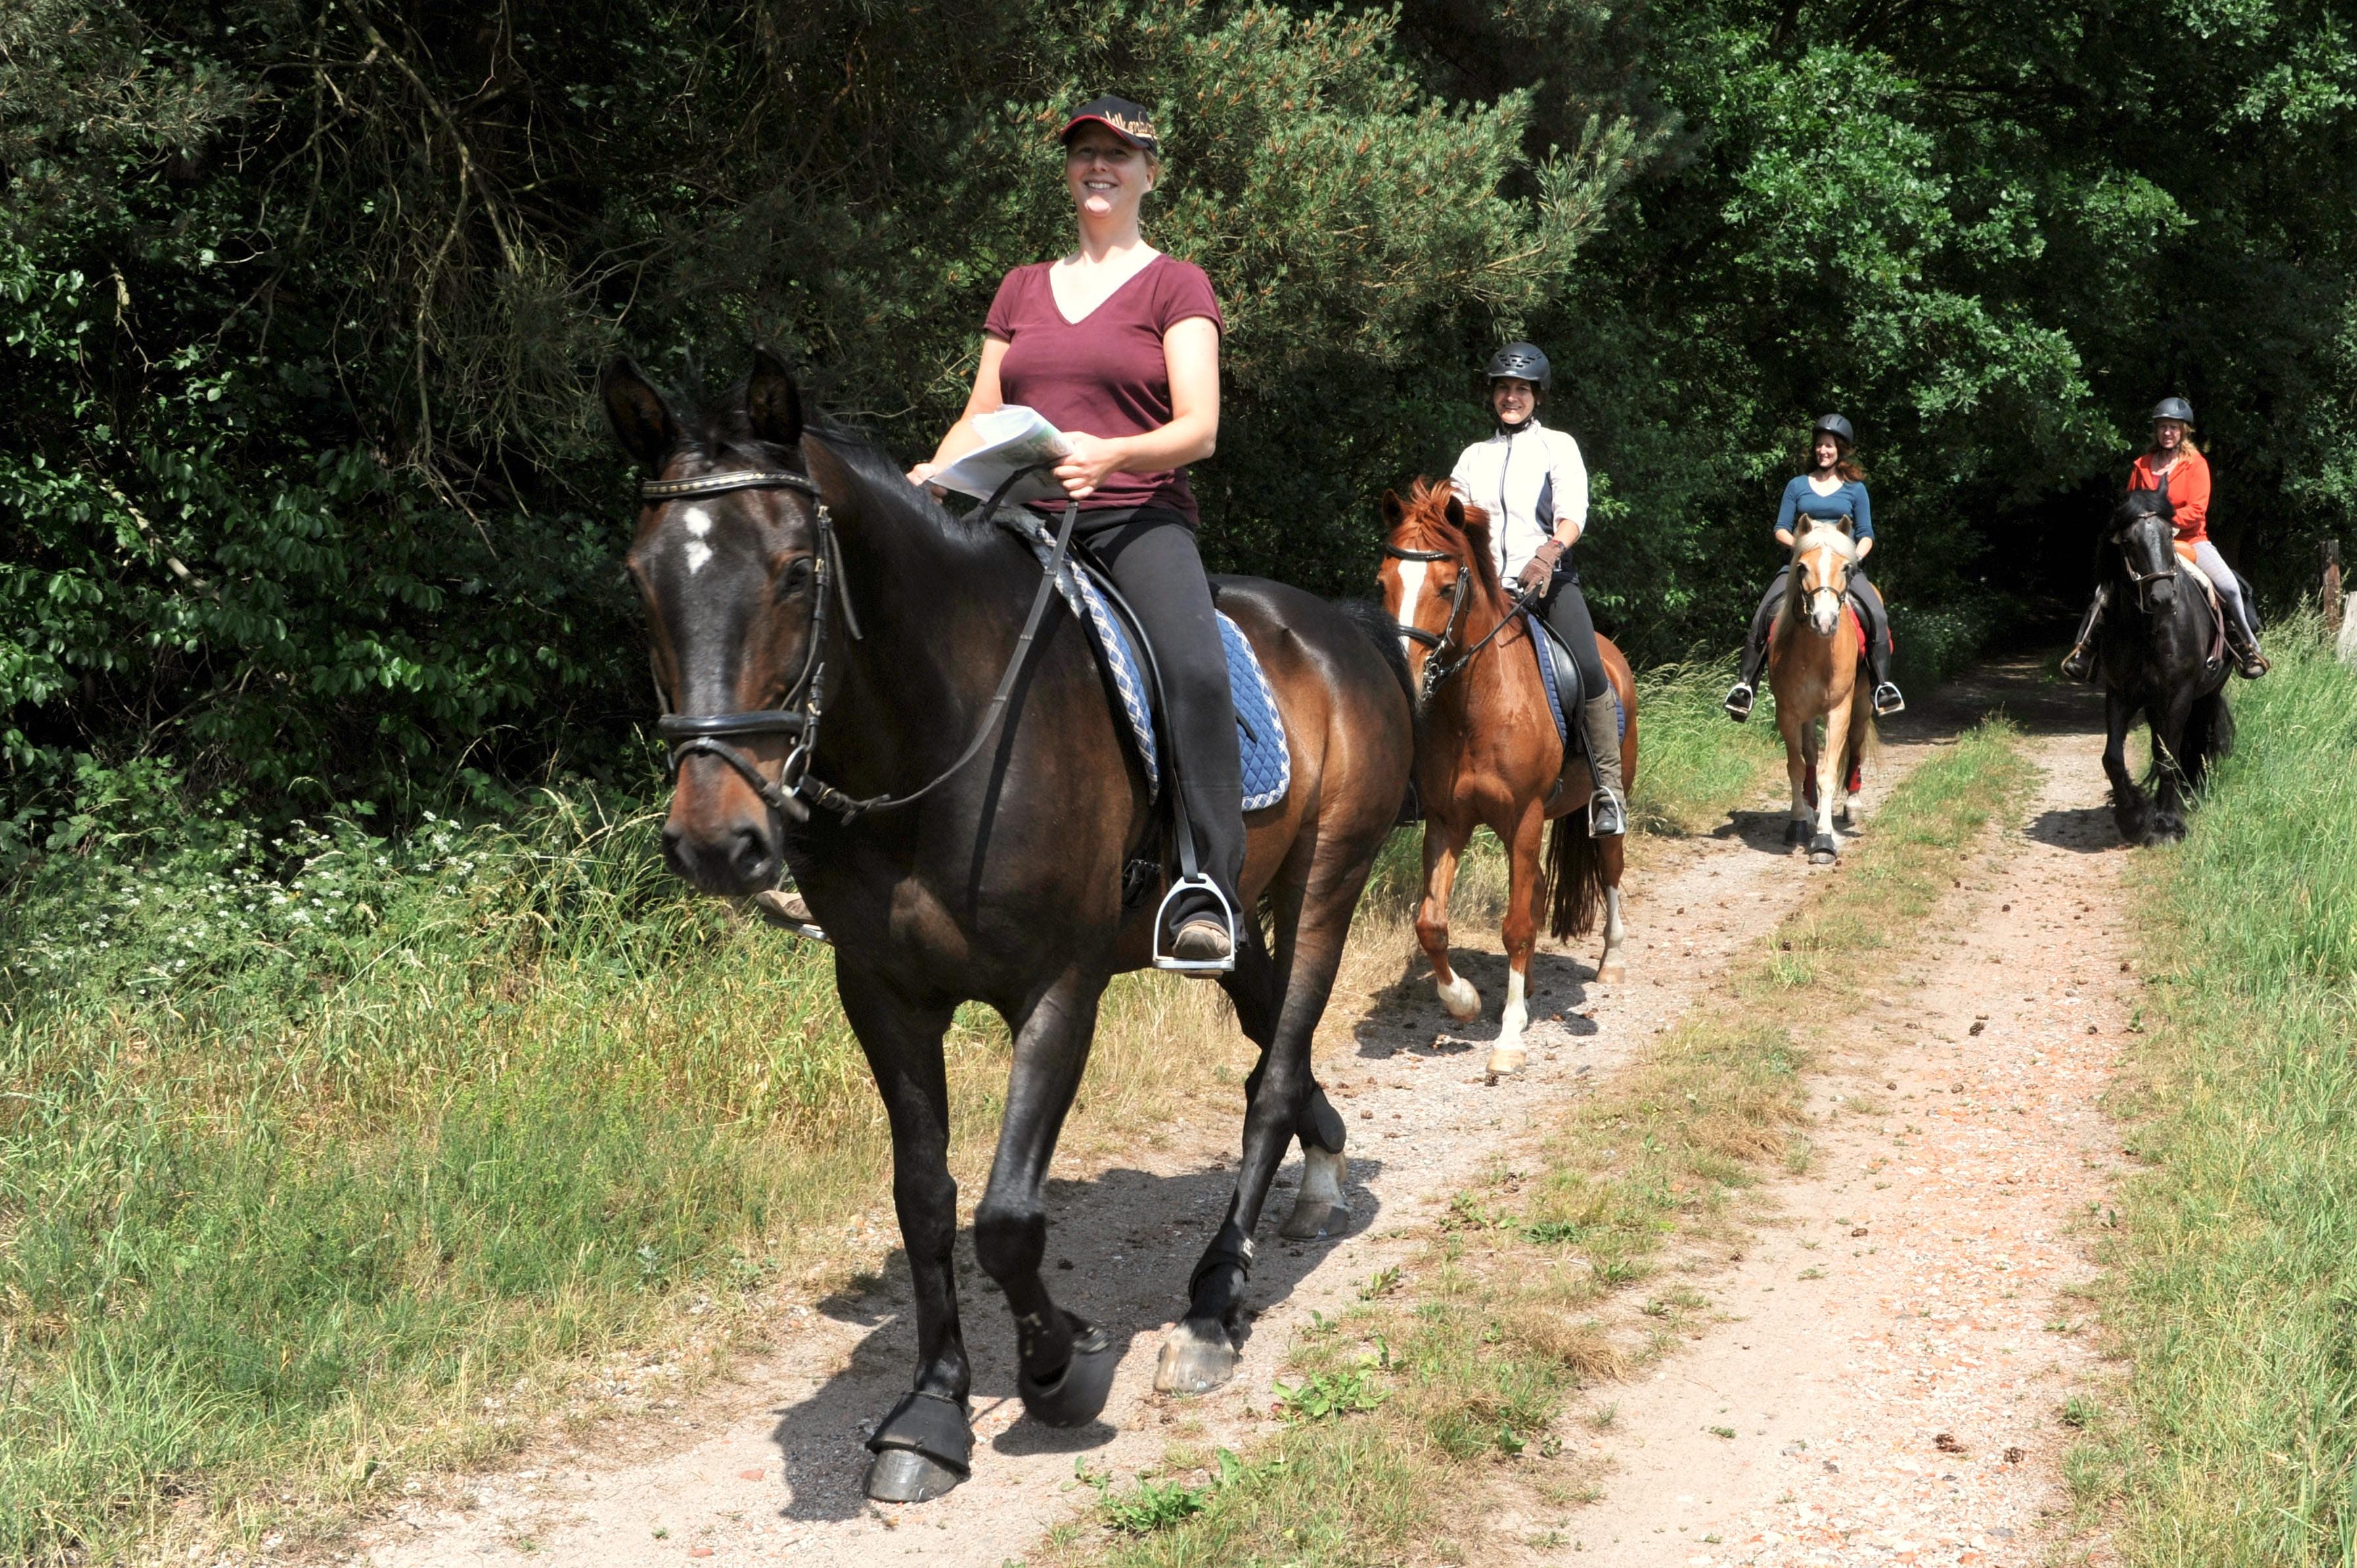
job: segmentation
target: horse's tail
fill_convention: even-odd
[[[1382,604],[1365,600],[1335,600],[1336,607],[1359,628],[1382,655],[1405,695],[1414,700],[1413,682],[1401,643],[1399,625]]]
[[[1557,940],[1586,936],[1593,927],[1601,897],[1606,889],[1603,863],[1597,841],[1587,833],[1585,812],[1576,811],[1554,821],[1546,855],[1547,898],[1550,908],[1550,933]]]
[[[2201,789],[2211,765],[2232,752],[2235,734],[2233,717],[2222,689],[2196,700],[2191,707],[2182,738],[2179,758],[2184,788],[2190,792]]]

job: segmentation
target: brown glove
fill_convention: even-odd
[[[1566,549],[1560,542],[1550,539],[1542,544],[1522,569],[1518,578],[1518,586],[1523,597],[1534,597],[1544,592],[1550,582]]]

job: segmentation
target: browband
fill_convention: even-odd
[[[1383,553],[1389,557],[1405,561],[1422,562],[1449,561],[1458,559],[1453,553],[1443,551],[1411,550],[1386,543],[1382,546]]]
[[[638,489],[641,500],[656,500],[764,488],[792,488],[815,497],[820,493],[818,485],[805,474],[788,471],[758,471],[741,470],[682,479],[641,481]]]

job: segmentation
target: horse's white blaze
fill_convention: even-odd
[[[684,547],[684,556],[688,571],[692,575],[697,573],[713,557],[712,548],[699,540],[690,540]]]
[[[1402,589],[1400,608],[1395,618],[1402,628],[1415,628],[1417,608],[1427,571],[1427,562],[1398,562],[1398,574]],[[1415,647],[1413,639],[1404,634],[1401,639],[1403,653],[1413,661]]]
[[[1480,1012],[1480,998],[1477,989],[1460,975],[1452,975],[1446,983],[1437,982],[1437,993],[1447,1011],[1454,1017],[1461,1020],[1474,1017]]]
[[[707,536],[713,525],[713,518],[706,508],[697,505],[687,508],[682,514],[682,520],[689,533],[697,540]]]

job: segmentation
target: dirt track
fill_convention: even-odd
[[[1234,1118],[1201,1113],[1129,1165],[1055,1167],[1050,1247],[1069,1304],[1128,1342],[1121,1376],[1103,1421],[1071,1433],[1020,1419],[1006,1319],[962,1241],[962,1292],[975,1368],[975,1476],[946,1500],[882,1510],[861,1498],[864,1429],[905,1389],[913,1350],[898,1256],[868,1295],[780,1305],[774,1352],[619,1444],[543,1450],[371,1524],[358,1544],[382,1568],[505,1562],[597,1564],[916,1558],[997,1568],[1092,1501],[1074,1466],[1125,1476],[1156,1463],[1171,1438],[1236,1445],[1268,1429],[1269,1386],[1290,1333],[1409,1251],[1405,1232],[1552,1107],[1620,1066],[1804,891],[1812,872],[1783,850],[1781,784],[1710,837],[1656,846],[1631,880],[1630,981],[1608,989],[1586,983],[1588,954],[1542,953],[1534,964],[1530,1070],[1492,1087],[1480,1072],[1502,986],[1494,928],[1458,929],[1464,972],[1483,991],[1484,1017],[1456,1026],[1403,951],[1404,982],[1334,1005],[1361,1011],[1349,1042],[1319,1067],[1351,1124],[1353,1223],[1345,1236],[1297,1246],[1265,1236],[1251,1294],[1259,1316],[1234,1383],[1200,1401],[1168,1402],[1149,1391],[1157,1342],[1231,1183]],[[1652,1563],[2029,1562],[2036,1509],[2053,1506],[2051,1406],[2081,1342],[2039,1332],[2054,1283],[2084,1267],[2061,1216],[2100,1190],[2105,1166],[2075,1162],[2104,1141],[2093,1111],[2118,1022],[2106,995],[2070,998],[2106,1033],[2039,1049],[2061,967],[2029,983],[2041,938],[2023,923],[2004,933],[2003,970],[1969,944],[1939,968],[1836,1070],[1889,1072],[1888,1117],[1851,1117],[1820,1137],[1818,1174],[1781,1193],[1794,1219],[1719,1283],[1728,1322],[1634,1391],[1597,1454],[1611,1460],[1602,1503],[1567,1518],[1530,1520],[1531,1559]],[[1867,811],[1927,749],[1998,699],[2039,729],[2053,826],[1998,874],[2028,880],[1983,900],[2091,932],[2110,909],[2064,911],[2063,863],[2108,843],[2108,826],[2083,814],[2099,781],[2080,693],[2061,700],[2014,669],[1886,728],[1887,750],[1868,777]],[[2013,1426],[1969,1369],[1984,1316],[2019,1357]],[[1970,1480],[1936,1448],[1898,1471],[1915,1427],[1945,1421],[1969,1452]],[[1915,1519],[1947,1509],[1959,1547],[1943,1557],[1910,1557]],[[1713,1402],[1741,1409],[1741,1437],[1692,1440],[1693,1411]],[[1991,1284],[1997,1255],[2018,1298],[1962,1305],[1959,1290]],[[1924,1021],[1954,1036],[1989,1013],[1972,1053],[1922,1040]],[[1788,1285],[1806,1240],[1827,1279]],[[1989,1197],[2017,1169],[2035,1199]],[[2075,940],[2067,955],[2100,970],[2094,947]],[[1938,1118],[1902,1100],[1939,1090]],[[2115,883],[2096,857],[2084,881]]]

